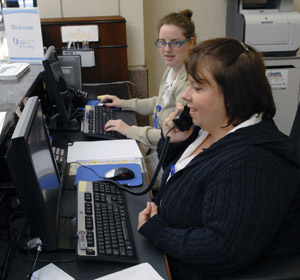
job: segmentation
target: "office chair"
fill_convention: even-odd
[[[223,276],[224,280],[264,280],[279,280],[296,279],[300,279],[300,253],[296,256],[291,257],[283,256],[275,257],[261,258],[247,268],[240,271]],[[300,160],[300,104],[299,102],[298,107],[291,130],[290,137],[295,148],[296,154]],[[299,241],[300,243],[300,236]]]

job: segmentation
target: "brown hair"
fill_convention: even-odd
[[[203,70],[205,69],[211,73],[222,91],[227,112],[228,120],[228,125],[232,124],[236,125],[248,119],[254,114],[258,114],[262,113],[262,118],[270,119],[274,117],[276,110],[270,85],[266,76],[266,71],[262,55],[253,48],[238,41],[230,38],[218,38],[202,42],[195,46],[191,51],[187,60],[186,65],[187,73],[198,83],[203,82]]]
[[[190,9],[186,9],[177,13],[171,13],[165,16],[159,21],[158,28],[158,34],[160,30],[160,28],[164,25],[174,25],[180,27],[183,31],[183,35],[187,38],[196,37],[195,32],[195,27],[193,21],[191,20],[193,13]]]

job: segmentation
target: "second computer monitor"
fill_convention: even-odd
[[[57,55],[54,46],[50,46],[47,50],[44,57],[43,61],[44,71],[42,74],[46,89],[49,100],[51,102],[54,104],[53,108],[55,108],[56,112],[50,112],[56,117],[55,122],[49,124],[49,129],[74,130],[80,130],[80,123],[76,119],[72,119],[72,114],[74,113],[74,109],[72,103],[72,97],[69,92],[65,78]]]

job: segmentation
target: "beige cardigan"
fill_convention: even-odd
[[[163,124],[164,119],[169,116],[171,112],[175,111],[177,101],[178,102],[182,102],[181,96],[188,86],[186,71],[184,65],[180,70],[178,77],[169,94],[169,100],[168,104],[164,104],[162,97],[166,81],[170,68],[168,67],[164,73],[160,85],[159,92],[158,96],[150,97],[152,98],[138,99],[136,98],[128,100],[123,100],[122,106],[122,110],[127,110],[134,111],[140,114],[144,115],[148,115],[157,114],[158,125],[158,129],[151,126],[146,126],[142,127],[136,126],[131,126],[127,135],[128,138],[134,139],[139,141],[145,145],[153,150],[156,150],[156,146],[161,136],[161,128]],[[157,104],[161,106],[161,111],[157,112],[156,108]]]

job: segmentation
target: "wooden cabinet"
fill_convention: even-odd
[[[83,83],[102,83],[128,80],[127,48],[126,37],[126,20],[120,16],[110,16],[108,17],[94,17],[72,18],[41,19],[42,33],[44,46],[49,47],[51,44],[55,46],[58,55],[62,55],[62,47],[66,48],[66,43],[62,43],[61,34],[61,26],[84,25],[97,25],[99,30],[99,42],[90,42],[89,47],[95,50],[95,67],[82,67],[82,75]]]

